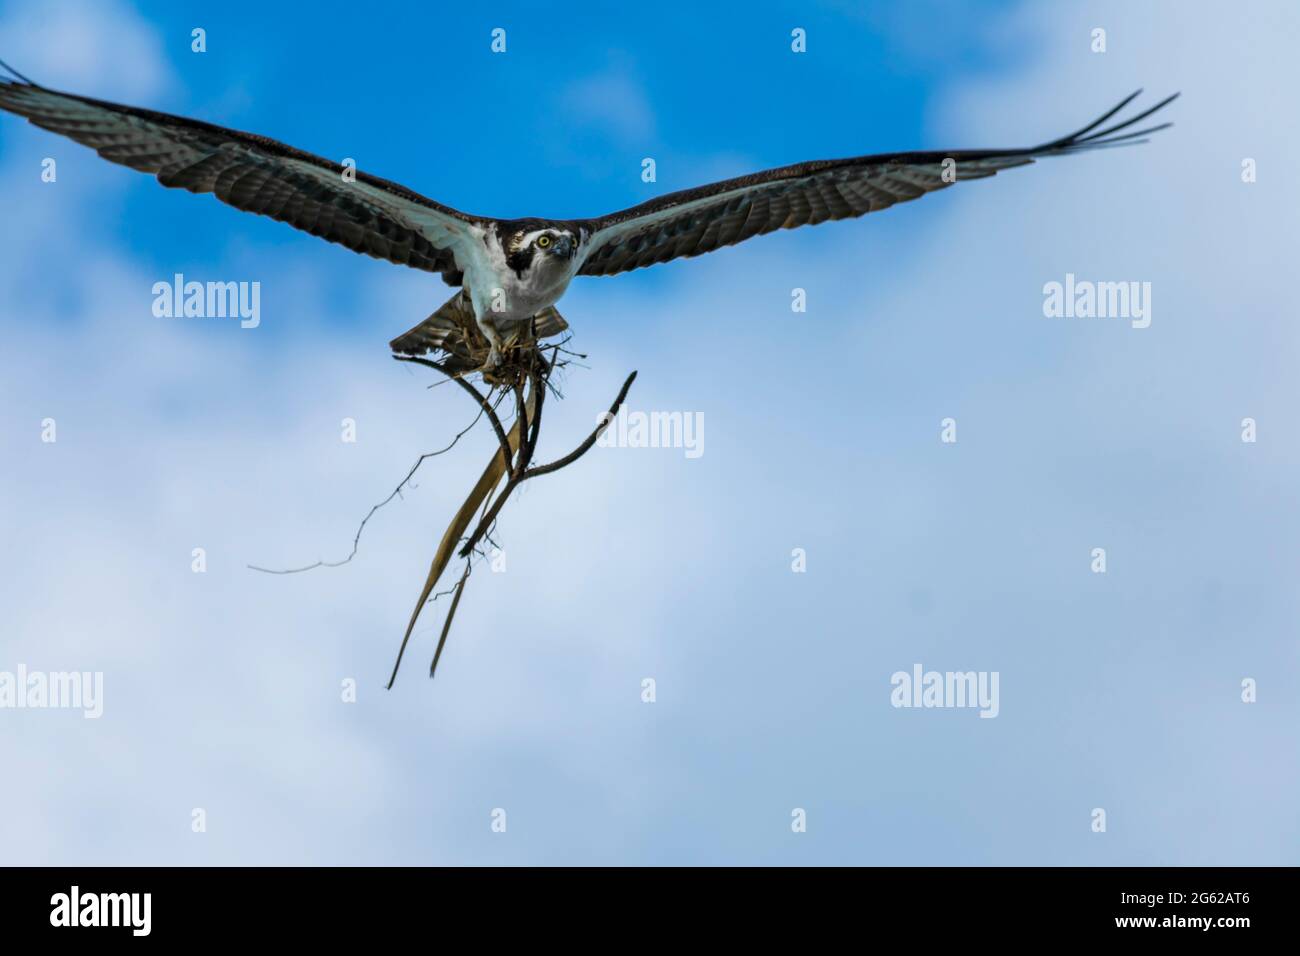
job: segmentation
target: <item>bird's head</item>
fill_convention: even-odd
[[[547,227],[542,229],[522,230],[516,234],[514,246],[518,250],[535,250],[535,256],[566,260],[570,259],[576,254],[578,246],[578,238],[575,233],[560,227]]]
[[[498,225],[498,234],[506,259],[506,265],[522,278],[528,272],[543,279],[558,278],[568,273],[579,250],[580,235],[561,225],[539,220],[522,220]]]
[[[497,236],[507,256],[520,256],[530,259],[569,260],[577,253],[580,239],[579,234],[560,223],[537,219],[524,219],[511,221],[500,221],[497,225]]]

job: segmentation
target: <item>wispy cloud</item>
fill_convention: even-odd
[[[566,119],[577,128],[606,133],[617,145],[643,145],[656,137],[657,127],[656,118],[644,85],[627,59],[615,57],[605,69],[579,78],[568,85],[561,94],[560,101]]]
[[[62,89],[93,89],[98,96],[131,99],[153,99],[173,78],[159,34],[132,6],[112,0],[16,0],[0,16],[0,49],[5,51],[4,58],[33,80]],[[188,37],[180,36],[174,42],[188,46]]]

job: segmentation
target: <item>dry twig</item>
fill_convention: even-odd
[[[440,363],[429,359],[395,354],[396,359],[428,366],[459,382],[493,424],[500,447],[447,528],[436,551],[424,585],[401,642],[388,687],[392,688],[403,656],[421,612],[450,561],[457,543],[464,542],[456,553],[466,561],[465,570],[451,592],[453,596],[429,672],[433,677],[481,541],[488,540],[505,503],[522,482],[560,470],[578,460],[592,447],[624,401],[637,373],[633,371],[624,383],[608,414],[597,428],[573,451],[548,465],[531,466],[537,445],[544,404],[552,373],[558,366],[562,344],[550,345],[550,360],[535,343],[526,348],[513,351],[507,364],[493,375],[494,384],[515,394],[516,418],[507,435],[488,397]],[[475,530],[465,538],[470,521],[482,509]],[[503,476],[507,483],[494,499],[492,494]]]

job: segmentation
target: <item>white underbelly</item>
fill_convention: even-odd
[[[489,236],[485,245],[475,248],[475,254],[464,270],[464,282],[479,314],[492,320],[495,325],[507,325],[527,320],[555,303],[564,293],[577,268],[577,261],[553,267],[546,263],[543,268],[533,267],[521,275],[508,267],[504,253],[493,237]]]
[[[502,318],[506,320],[521,320],[530,318],[556,302],[563,294],[567,286],[567,282],[545,286],[532,285],[527,283],[506,281],[502,290],[503,307],[500,311]]]

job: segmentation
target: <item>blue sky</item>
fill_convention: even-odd
[[[631,409],[701,412],[706,453],[610,447],[527,489],[502,516],[507,571],[474,575],[435,683],[423,677],[440,616],[427,612],[395,690],[381,689],[439,532],[493,446],[481,433],[424,467],[417,487],[372,520],[355,563],[290,577],[259,576],[245,565],[289,566],[345,556],[358,521],[422,453],[444,445],[472,416],[463,397],[388,359],[386,344],[450,295],[435,278],[369,259],[103,162],[90,151],[0,115],[0,323],[0,530],[9,544],[1,584],[0,668],[103,671],[105,714],[0,709],[0,758],[18,785],[0,790],[0,860],[22,863],[495,863],[1270,864],[1297,863],[1297,450],[1293,257],[1298,187],[1289,173],[1296,11],[1280,1],[1205,23],[1172,4],[804,4],[397,7],[301,17],[268,6],[41,2],[0,3],[0,55],[44,84],[253,130],[398,181],[463,210],[491,215],[592,216],[700,182],[805,159],[912,148],[1022,145],[1075,129],[1133,89],[1182,93],[1171,129],[1147,146],[1041,163],[852,222],[801,230],[616,278],[578,280],[560,305],[592,367],[569,371],[564,401],[548,406],[548,456],[572,445],[635,367]],[[262,325],[153,317],[151,286],[174,275],[262,283]],[[1152,324],[1043,317],[1043,285],[1066,276],[1152,283]],[[891,675],[914,666],[1000,674],[1000,714],[890,707]],[[792,28],[808,30],[808,53],[790,53]],[[193,27],[207,29],[208,53],[189,52]],[[507,53],[489,52],[492,28],[507,29]],[[58,160],[58,182],[40,182],[43,158]],[[791,289],[807,290],[808,312],[791,313]],[[357,421],[357,443],[340,442],[341,419]],[[791,809],[807,810],[807,833],[791,832]],[[656,158],[658,183],[640,181],[645,156]],[[1258,442],[1240,441],[1244,417],[1258,421]],[[194,547],[207,550],[207,573],[190,572]],[[58,421],[58,442],[40,442],[44,418]],[[1095,547],[1107,550],[1106,574],[1089,570]],[[939,441],[946,417],[957,420],[958,442]],[[1258,702],[1240,700],[1244,678],[1258,681]],[[491,832],[493,809],[507,810],[507,833]]]

